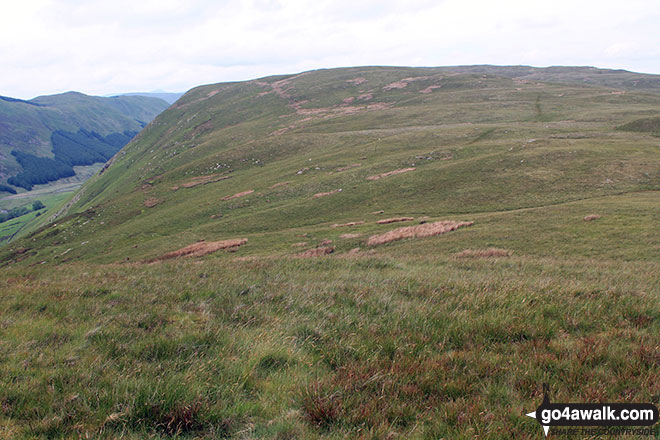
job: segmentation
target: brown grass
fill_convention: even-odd
[[[335,248],[331,246],[325,246],[312,249],[306,251],[295,255],[296,257],[303,258],[308,258],[322,256],[327,255],[334,252]]]
[[[249,194],[254,193],[254,190],[248,190],[246,191],[240,192],[230,196],[226,196],[221,199],[221,200],[226,201],[242,197]]]
[[[285,186],[290,184],[290,182],[279,182],[281,183],[277,183],[269,187],[269,189],[274,189],[280,187]]]
[[[439,88],[442,86],[438,85],[432,85],[420,91],[420,93],[425,94],[431,93],[433,89]]]
[[[346,82],[350,83],[356,86],[357,85],[359,85],[367,81],[364,77],[358,77],[351,80],[347,80]]]
[[[307,246],[308,242],[298,242],[291,245],[293,247],[303,247]]]
[[[338,193],[342,191],[342,189],[337,189],[332,191],[319,193],[313,195],[313,198],[318,198],[334,194]]]
[[[384,173],[367,177],[367,180],[377,180],[382,178],[404,173],[416,170],[416,168],[414,167],[408,167],[410,168],[399,169]]]
[[[344,234],[340,235],[340,238],[345,239],[351,239],[360,237],[363,234],[355,233],[346,233],[348,234]]]
[[[359,225],[366,223],[363,221],[353,221],[355,222],[351,222],[340,224],[334,224],[331,226],[332,228],[343,227],[347,227]]]
[[[585,216],[583,219],[583,221],[591,221],[596,220],[601,218],[602,216],[598,214],[592,214]]]
[[[181,257],[200,257],[224,249],[236,248],[248,242],[247,238],[240,238],[238,239],[231,239],[213,242],[206,242],[202,241],[165,254],[160,257],[147,261],[152,262]]]
[[[440,235],[457,229],[466,226],[471,226],[473,222],[439,221],[440,222],[429,223],[418,225],[398,228],[385,233],[371,236],[367,241],[367,245],[378,245],[408,238],[420,238]]]
[[[356,167],[360,167],[361,165],[360,163],[356,163],[347,166],[341,167],[336,170],[336,172],[347,171],[345,170],[351,169]]]
[[[505,257],[509,257],[514,253],[511,251],[506,249],[496,248],[487,248],[485,249],[466,249],[454,255],[458,258],[482,258]]]
[[[155,207],[157,205],[163,202],[163,200],[158,198],[149,198],[144,201],[144,206],[145,206],[149,208]]]
[[[231,178],[231,176],[224,175],[220,176],[214,175],[209,175],[207,176],[201,176],[193,178],[183,183],[178,186],[173,187],[173,191],[180,187],[185,188],[191,188],[200,185],[202,185],[219,181]]]
[[[391,218],[380,220],[377,221],[377,224],[388,224],[397,222],[412,221],[415,219],[412,217],[398,217],[396,218]]]

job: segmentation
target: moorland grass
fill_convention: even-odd
[[[76,264],[47,269],[8,269],[1,283],[2,293],[1,424],[4,438],[116,437],[275,438],[538,438],[540,427],[524,415],[540,403],[542,382],[550,383],[556,400],[585,401],[645,401],[660,393],[657,375],[660,362],[657,345],[660,329],[658,263],[518,257],[491,260],[425,256],[398,258],[371,255],[362,257],[239,261],[233,257],[113,266]]]

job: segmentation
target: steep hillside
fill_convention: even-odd
[[[658,94],[636,94],[610,89],[523,81],[498,76],[451,74],[441,69],[357,68],[321,71],[245,82],[205,86],[192,90],[160,116],[117,156],[110,166],[85,186],[67,213],[95,212],[87,228],[75,228],[71,240],[95,242],[93,260],[109,262],[130,258],[149,258],[201,238],[256,234],[244,252],[260,254],[288,248],[299,230],[364,219],[363,233],[380,228],[368,225],[379,217],[371,212],[385,210],[385,215],[441,217],[451,215],[469,219],[490,213],[559,205],[580,200],[658,188],[659,159],[654,138],[617,131],[615,127],[644,115],[657,114]],[[414,172],[368,181],[369,176],[414,167]],[[85,247],[73,247],[66,259],[87,258]],[[246,191],[255,192],[229,201],[222,198]],[[338,190],[336,194],[314,198],[315,194]],[[282,235],[274,241],[265,232]],[[194,186],[195,179],[207,183]]]
[[[9,178],[25,171],[30,159],[21,160],[20,156],[26,156],[52,159],[57,154],[53,151],[54,143],[52,137],[54,133],[62,132],[76,134],[82,130],[89,133],[93,133],[103,138],[114,134],[122,136],[129,134],[133,135],[167,107],[167,103],[159,99],[153,98],[128,96],[111,98],[94,97],[74,92],[40,97],[27,101],[13,99],[4,97],[0,98],[0,181],[6,183]],[[55,180],[44,176],[45,181]],[[53,168],[57,165],[48,162]],[[48,167],[38,166],[42,170]]]
[[[0,249],[0,317],[4,335],[0,363],[0,424],[9,438],[96,437],[327,439],[540,438],[541,427],[525,415],[541,404],[543,383],[550,384],[554,401],[605,402],[645,402],[660,394],[658,346],[660,335],[660,229],[660,144],[654,126],[660,114],[660,94],[618,83],[585,83],[582,68],[566,69],[551,82],[527,78],[550,70],[511,74],[513,68],[459,68],[365,67],[323,70],[194,88],[156,118],[63,205],[36,218],[34,231]]]

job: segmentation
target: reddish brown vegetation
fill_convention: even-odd
[[[416,170],[415,166],[409,168],[399,169],[384,173],[367,177],[367,180],[377,180],[382,178],[404,173]]]
[[[419,225],[398,228],[385,233],[371,236],[367,241],[367,245],[378,245],[408,238],[420,238],[440,235],[457,229],[461,227],[470,226],[474,223],[472,222],[441,221],[430,223]]]
[[[149,208],[155,207],[157,205],[163,202],[163,200],[162,199],[154,198],[149,198],[144,201],[144,206],[148,207]]]
[[[433,89],[439,88],[442,86],[438,85],[432,85],[420,91],[420,93],[425,94],[431,93]]]
[[[415,219],[412,217],[398,217],[396,218],[390,218],[377,221],[377,224],[388,224],[398,222],[411,221]]]
[[[248,195],[254,192],[254,190],[248,190],[246,191],[240,192],[230,196],[226,196],[221,199],[224,201],[226,201],[242,197],[246,195]]]
[[[506,257],[511,256],[513,252],[509,250],[505,249],[497,248],[488,248],[486,249],[467,249],[456,254],[455,256],[459,258],[483,258],[502,257]]]
[[[358,77],[351,80],[347,80],[346,82],[350,83],[353,85],[359,85],[367,81],[364,77]]]
[[[362,165],[358,163],[354,164],[352,164],[347,166],[338,168],[336,171],[337,172],[345,171],[352,168],[359,167]]]
[[[592,215],[588,215],[583,218],[583,221],[591,221],[596,220],[601,218],[601,215],[595,214],[590,214]]]
[[[342,189],[336,189],[336,190],[314,194],[313,198],[318,198],[330,195],[335,194],[342,191]]]
[[[306,242],[298,242],[293,244],[292,243],[292,247],[303,247],[307,246],[308,243]]]
[[[232,176],[222,175],[223,176],[212,175],[207,176],[201,176],[193,178],[186,182],[181,184],[180,183],[180,187],[185,188],[191,188],[197,186],[228,179]],[[177,187],[173,187],[173,190],[178,190],[179,186],[175,186]]]
[[[304,252],[294,255],[300,258],[306,258],[322,256],[327,255],[334,252],[335,248],[330,246],[324,246],[308,250]]]
[[[151,260],[149,262],[159,261],[186,256],[187,257],[199,257],[224,249],[236,248],[247,243],[248,240],[244,238],[232,239],[213,242],[205,242],[203,241],[195,243]]]
[[[407,87],[410,82],[429,79],[429,77],[427,76],[422,76],[418,77],[411,77],[402,79],[399,81],[394,82],[387,85],[383,87],[383,90],[402,89]]]
[[[269,189],[274,189],[280,187],[285,186],[290,184],[290,182],[279,182],[281,183],[277,183],[269,187]]]
[[[398,438],[396,429],[408,430],[418,420],[424,420],[433,414],[440,408],[452,402],[451,389],[443,379],[456,370],[453,362],[448,359],[419,359],[414,357],[404,358],[397,357],[393,360],[377,360],[365,359],[353,361],[336,369],[332,374],[310,384],[303,394],[301,401],[303,414],[309,423],[322,428],[328,428],[338,423],[362,429],[372,434],[372,437],[366,435],[360,438]],[[408,438],[404,434],[400,438]]]
[[[362,221],[353,221],[355,222],[351,222],[340,224],[334,224],[331,226],[332,228],[343,227],[347,227],[364,224],[366,222]]]

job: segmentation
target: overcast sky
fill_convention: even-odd
[[[2,25],[0,29],[0,95],[27,98],[73,90],[95,95],[139,91],[184,91],[201,84],[255,78],[271,74],[290,73],[318,68],[363,65],[437,66],[466,64],[589,65],[660,74],[660,0],[593,1],[569,0],[404,0],[248,0],[244,1],[176,0],[2,0]]]

